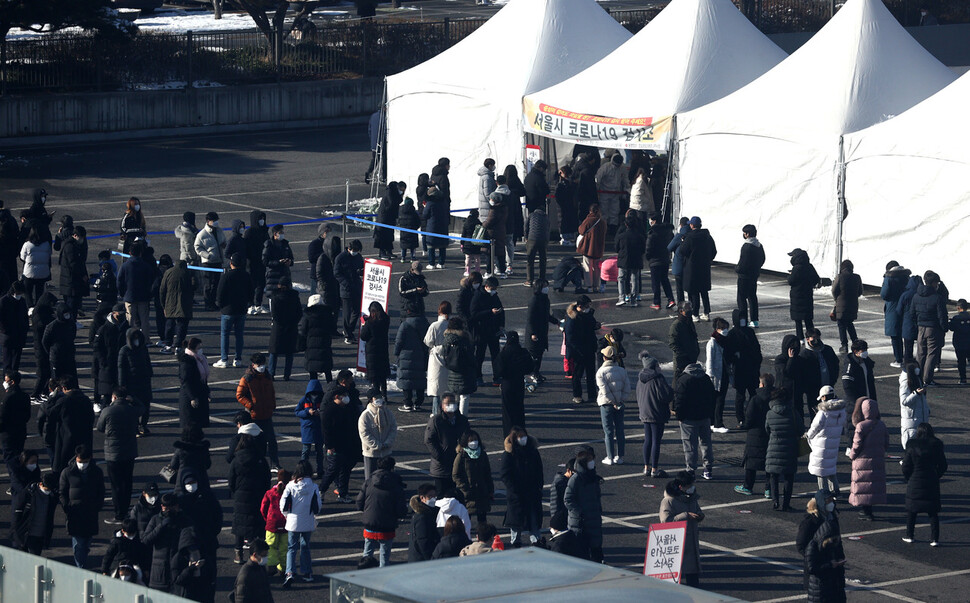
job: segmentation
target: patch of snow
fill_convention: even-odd
[[[196,32],[203,31],[254,30],[256,25],[247,13],[224,13],[222,19],[216,20],[211,12],[188,11],[181,9],[160,10],[150,15],[137,19],[136,23],[142,31],[151,32],[181,33],[188,31]]]

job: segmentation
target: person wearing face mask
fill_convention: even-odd
[[[177,496],[173,493],[167,493],[161,497],[161,512],[150,520],[141,541],[152,549],[149,587],[165,592],[170,592],[175,585],[176,578],[180,572],[179,551],[188,548],[194,532],[190,519],[181,511]]]
[[[506,263],[506,244],[508,217],[509,211],[516,208],[510,208],[511,193],[503,174],[494,179],[497,186],[487,196],[487,200],[483,209],[480,202],[479,212],[484,216],[483,225],[487,232],[487,237],[490,241],[490,255],[489,268],[492,276],[498,278],[507,278]]]
[[[606,455],[602,462],[605,465],[622,465],[625,451],[625,427],[624,420],[625,402],[631,392],[627,370],[617,363],[614,347],[605,347],[601,352],[604,361],[596,374],[596,379],[598,390],[596,401],[600,411],[605,443]]]
[[[680,471],[674,479],[667,483],[659,512],[659,522],[687,521],[687,525],[683,549],[681,572],[681,584],[698,587],[701,570],[699,534],[699,524],[706,517],[698,502],[699,496],[696,491],[695,480],[692,472]]]
[[[272,298],[277,292],[280,283],[284,277],[291,278],[291,267],[294,261],[294,255],[286,238],[282,224],[276,224],[270,228],[270,237],[264,245],[262,259],[265,269],[265,293],[272,303]]]
[[[846,451],[846,455],[852,462],[851,487],[848,502],[853,506],[859,508],[859,518],[864,521],[875,521],[873,506],[887,502],[885,457],[889,444],[888,430],[881,418],[878,403],[873,398],[861,397],[856,400],[851,422],[855,429],[851,444]]]
[[[119,295],[125,304],[128,322],[133,326],[146,331],[150,328],[150,303],[153,297],[152,290],[156,275],[157,267],[148,261],[144,241],[137,241],[131,245],[131,257],[124,262],[118,274],[118,287]]]
[[[0,398],[0,439],[0,451],[5,462],[9,463],[23,452],[27,434],[27,425],[31,416],[31,412],[29,396],[20,388],[21,374],[17,371],[9,368],[3,371],[3,394]]]
[[[399,474],[394,471],[395,461],[393,457],[387,456],[381,458],[375,471],[365,481],[356,499],[356,506],[363,514],[364,549],[363,557],[371,557],[375,548],[379,548],[380,567],[384,567],[389,563],[392,546],[399,520],[407,516],[407,499],[403,480]]]
[[[161,509],[160,502],[160,496],[157,484],[153,481],[146,484],[142,492],[137,501],[132,504],[127,516],[137,521],[137,530],[143,541],[146,528],[153,517],[160,513]],[[150,565],[150,558],[147,564],[143,563],[142,566],[146,572]]]
[[[2,369],[19,371],[23,348],[26,344],[29,327],[29,321],[24,284],[20,281],[15,281],[10,287],[6,295],[0,298],[0,347],[2,347]]]
[[[193,582],[193,586],[198,592],[205,593],[195,600],[202,601],[213,601],[215,590],[218,538],[223,528],[223,510],[214,493],[207,483],[201,483],[192,471],[185,471],[180,482],[181,486],[177,490],[180,507],[189,519],[194,529],[194,533],[200,557],[204,562]]]
[[[286,518],[280,503],[284,490],[291,481],[291,472],[281,468],[277,475],[277,483],[267,490],[263,497],[260,508],[262,516],[265,521],[265,538],[269,548],[269,559],[267,565],[267,571],[270,577],[286,572],[286,557],[288,542],[288,534],[285,526]]]
[[[360,328],[360,339],[364,344],[367,376],[371,383],[372,388],[377,389],[386,399],[387,393],[387,380],[390,376],[390,364],[388,346],[390,319],[380,302],[372,301],[369,306],[364,322]],[[406,397],[406,403],[411,403]]]
[[[174,354],[179,343],[185,340],[189,324],[193,316],[194,287],[192,275],[185,260],[179,260],[177,264],[165,271],[160,280],[158,289],[159,299],[165,319],[164,335],[161,339],[165,346],[161,352],[166,355]]]
[[[118,358],[120,350],[127,342],[128,324],[124,304],[116,303],[107,315],[104,323],[99,327],[92,343],[93,351],[93,361],[92,372],[95,377],[94,395],[97,407],[107,407],[110,403],[111,392],[118,384]]]
[[[472,342],[462,319],[457,317],[449,319],[444,334],[441,354],[444,364],[448,371],[447,381],[442,392],[439,397],[439,406],[444,404],[444,397],[450,393],[453,398],[457,395],[461,414],[466,416],[470,409],[470,396],[477,391],[477,363]],[[438,415],[440,408],[433,414]]]
[[[817,477],[820,491],[831,492],[837,496],[840,492],[837,474],[837,462],[840,449],[841,437],[845,427],[847,416],[845,402],[836,398],[834,389],[830,386],[824,386],[819,391],[817,412],[810,427],[804,436],[810,443],[811,453],[809,460],[809,473]]]
[[[267,567],[269,548],[265,541],[258,539],[249,543],[250,556],[238,573],[235,581],[233,594],[235,603],[274,603]]]
[[[34,555],[41,555],[44,549],[49,548],[53,532],[55,511],[59,500],[58,491],[58,477],[53,471],[44,474],[40,481],[32,483],[27,489],[22,508],[14,509],[15,529],[23,535],[23,544],[20,550],[24,550]]]
[[[735,269],[737,276],[737,300],[738,308],[745,319],[750,318],[750,323],[753,328],[757,328],[759,320],[757,289],[757,280],[765,260],[765,254],[763,246],[757,238],[757,227],[752,224],[747,224],[742,229],[742,237],[744,242],[741,247],[740,256]]]
[[[541,374],[541,366],[543,355],[548,349],[548,331],[549,325],[558,325],[558,320],[551,313],[549,295],[549,284],[543,277],[532,283],[533,295],[528,305],[525,335],[525,346],[533,360],[533,367],[532,376],[536,383],[546,382],[546,378]]]
[[[48,445],[53,449],[52,462],[52,470],[58,474],[71,463],[75,455],[77,446],[84,445],[90,450],[93,440],[94,414],[91,401],[79,388],[76,377],[68,375],[59,380],[61,395],[56,397],[46,416],[47,434],[53,433],[53,438],[48,438]]]
[[[243,237],[246,247],[247,268],[252,280],[253,291],[248,314],[253,315],[264,313],[263,302],[265,283],[265,266],[262,259],[264,246],[269,237],[265,211],[253,210],[250,214],[250,228],[244,232]]]
[[[430,474],[435,482],[436,490],[443,496],[452,496],[455,484],[452,479],[454,462],[457,455],[457,448],[460,438],[469,428],[468,420],[460,411],[454,394],[449,392],[442,396],[442,412],[437,416],[430,418],[426,427],[424,438],[425,443],[431,458]]]
[[[169,466],[175,473],[174,483],[178,485],[184,483],[187,474],[191,474],[207,488],[209,481],[207,472],[211,465],[211,455],[209,451],[211,444],[204,436],[202,429],[197,426],[190,426],[182,431],[180,438],[173,443],[174,451]]]
[[[194,244],[194,248],[200,259],[201,265],[208,268],[221,269],[226,260],[226,240],[223,232],[219,225],[219,215],[215,212],[208,212],[205,217],[206,221],[205,227],[198,232]],[[208,312],[217,309],[215,298],[221,271],[204,271],[205,280],[204,296],[205,308]]]
[[[339,284],[339,288],[343,314],[344,340],[347,345],[356,344],[358,326],[359,328],[364,261],[360,254],[362,246],[359,240],[354,239],[348,246],[346,250],[340,253],[334,261],[334,274]]]
[[[458,317],[465,321],[466,325],[470,324],[471,314],[471,303],[478,290],[482,288],[482,284],[484,279],[481,273],[477,271],[473,271],[469,274],[461,279],[456,308]]]
[[[478,524],[485,524],[494,498],[494,484],[487,452],[477,431],[469,430],[462,435],[456,448],[457,455],[453,465],[452,478],[470,516],[475,516]]]
[[[136,197],[131,197],[126,203],[126,209],[120,225],[120,233],[121,251],[129,254],[132,243],[137,239],[145,239],[148,231],[140,200]]]
[[[926,513],[929,517],[931,530],[930,546],[938,546],[940,537],[939,514],[941,506],[940,482],[948,467],[943,442],[934,435],[932,426],[928,423],[921,423],[908,443],[902,465],[902,474],[907,483],[905,506],[907,513],[907,528],[903,541],[910,545],[913,541],[916,520],[918,513]]]
[[[401,410],[405,412],[421,411],[427,389],[429,373],[429,351],[424,341],[429,329],[429,324],[423,313],[423,308],[420,314],[412,315],[402,312],[402,321],[397,332],[394,345],[394,353],[398,358],[397,387],[403,391],[404,401]],[[364,325],[368,330],[370,325]]]
[[[301,436],[301,461],[307,461],[310,457],[311,448],[316,448],[316,472],[318,476],[322,476],[324,471],[324,443],[322,426],[320,418],[323,401],[323,388],[321,382],[317,379],[309,379],[304,395],[296,405],[295,414],[300,420]]]
[[[797,248],[787,254],[791,257],[792,268],[787,278],[790,289],[790,318],[794,321],[798,340],[804,340],[803,325],[807,329],[814,329],[814,305],[813,290],[821,287],[821,280],[806,251]]]
[[[856,400],[863,397],[877,399],[877,394],[874,381],[874,362],[868,355],[868,343],[861,338],[852,343],[851,352],[845,359],[841,380],[846,400]]]
[[[322,377],[329,383],[332,381],[333,359],[332,340],[336,330],[336,304],[327,302],[324,296],[319,294],[310,295],[297,328],[298,343],[297,348],[304,350],[304,357],[305,367],[311,379]]]
[[[904,450],[907,448],[908,441],[915,436],[916,431],[921,424],[929,421],[930,411],[926,396],[926,388],[920,376],[920,368],[914,363],[908,363],[900,375],[898,381],[898,386],[900,405],[900,420],[901,444]]]
[[[272,321],[270,331],[268,369],[271,375],[276,376],[278,359],[282,355],[284,362],[282,376],[284,381],[289,381],[292,373],[293,358],[298,346],[298,326],[303,314],[303,306],[298,292],[293,289],[292,282],[288,276],[284,276],[279,280],[277,290],[271,295],[271,309]]]
[[[400,206],[403,200],[397,181],[392,181],[387,184],[385,192],[377,207],[375,221],[386,226],[395,226],[398,218]],[[393,259],[394,235],[394,229],[385,227],[375,227],[373,236],[374,248],[379,251],[378,259]]]
[[[120,524],[120,529],[114,534],[103,557],[100,571],[104,575],[113,577],[121,564],[138,566],[146,556],[145,552],[147,548],[140,540],[137,521],[126,517]]]
[[[77,226],[71,236],[67,237],[62,247],[58,260],[60,269],[59,284],[60,293],[65,302],[76,316],[81,308],[82,298],[88,295],[90,291],[88,271],[85,264],[87,252],[86,231],[83,226]]]
[[[436,527],[436,520],[440,509],[434,504],[437,500],[437,491],[434,485],[430,483],[426,483],[419,486],[416,494],[409,500],[409,508],[413,512],[409,532],[408,563],[431,560],[433,552],[441,538]]]
[[[67,517],[67,530],[71,538],[75,565],[80,568],[85,568],[93,537],[98,534],[98,515],[104,504],[105,492],[103,471],[92,462],[91,448],[83,444],[76,447],[74,460],[60,473],[59,486],[60,501]]]
[[[483,287],[476,292],[472,299],[470,310],[471,319],[469,325],[475,344],[477,373],[480,385],[484,384],[482,369],[487,349],[491,357],[493,386],[499,386],[501,381],[501,373],[497,362],[500,350],[499,341],[500,334],[505,326],[505,315],[503,305],[498,295],[499,283],[495,276],[487,278],[484,282]]]
[[[150,435],[148,424],[152,399],[152,384],[153,370],[144,334],[140,329],[130,328],[126,334],[127,344],[120,349],[118,356],[118,385],[126,389],[129,395],[137,401],[141,408],[142,413],[138,432],[140,436]]]
[[[188,264],[196,266],[199,265],[199,256],[195,249],[194,242],[199,231],[195,224],[196,220],[196,216],[194,212],[188,211],[183,214],[183,222],[175,228],[174,232],[175,236],[179,241],[179,260],[185,260]]]
[[[244,560],[243,550],[245,542],[253,540],[263,535],[265,524],[260,511],[261,501],[271,482],[270,470],[265,458],[260,453],[251,435],[241,435],[228,475],[228,487],[232,497],[232,532],[235,542],[234,564],[242,564]]]
[[[834,350],[823,342],[819,329],[806,329],[806,346],[799,354],[805,359],[803,375],[804,383],[800,389],[808,404],[810,416],[814,417],[818,401],[814,395],[824,386],[834,386],[839,377],[839,360]],[[795,402],[798,409],[802,406],[800,400]]]
[[[766,453],[765,469],[769,476],[771,494],[773,501],[773,509],[782,512],[789,511],[795,476],[798,467],[799,439],[804,430],[801,420],[792,407],[791,391],[781,387],[772,391],[765,421],[765,429],[768,435],[768,445]],[[784,479],[784,491],[780,488]]]
[[[593,315],[592,302],[588,296],[582,295],[578,300],[567,307],[565,321],[563,325],[566,352],[565,356],[571,366],[573,402],[577,404],[583,403],[583,375],[586,375],[586,390],[588,395],[587,400],[592,401],[596,399],[597,390],[595,382],[596,360],[596,331],[600,326]]]
[[[502,376],[501,389],[502,420],[503,432],[508,433],[514,425],[525,426],[525,377],[534,371],[534,363],[532,355],[520,345],[517,331],[508,331],[506,344],[499,355],[498,359],[499,371]]]
[[[430,186],[427,190],[426,203],[421,214],[425,222],[424,230],[430,234],[448,235],[450,219],[450,200],[446,192],[438,186]],[[427,269],[441,269],[445,261],[446,249],[450,240],[446,237],[436,236],[424,236],[428,249],[428,260]]]
[[[114,509],[114,520],[105,519],[105,523],[111,525],[119,525],[125,517],[131,498],[134,466],[138,453],[137,440],[139,421],[143,413],[143,407],[128,395],[123,386],[114,390],[110,406],[102,411],[97,422],[97,430],[105,434],[104,447],[104,454],[111,487],[112,500]]]
[[[276,394],[272,375],[267,370],[265,354],[260,353],[252,354],[250,365],[240,380],[236,392],[236,400],[244,406],[266,437],[270,461],[276,470],[280,467],[277,443],[274,426],[273,417],[276,407]]]
[[[357,429],[361,440],[364,465],[364,480],[367,481],[376,470],[381,459],[389,456],[392,452],[398,429],[396,419],[388,407],[385,400],[379,392],[371,392],[366,409],[360,415],[357,421]]]
[[[569,529],[575,533],[579,541],[579,548],[582,553],[582,557],[598,563],[603,563],[601,484],[603,480],[595,470],[595,452],[590,448],[584,448],[576,456],[573,475],[569,478],[564,495],[564,504],[567,511],[567,524]]]
[[[432,415],[440,414],[440,398],[449,388],[449,372],[444,354],[444,337],[449,325],[452,308],[451,302],[443,301],[439,304],[437,320],[428,326],[424,336],[423,343],[428,350],[427,377],[426,394],[432,397]]]
[[[819,489],[806,504],[806,512],[799,525],[795,541],[795,547],[798,553],[803,556],[808,545],[818,530],[825,522],[832,522],[836,532],[840,534],[839,518],[836,509],[836,497],[833,493]]]
[[[724,426],[723,417],[726,397],[731,381],[730,367],[735,356],[735,351],[728,338],[729,326],[726,320],[720,317],[716,317],[713,322],[714,329],[706,347],[706,372],[713,382],[716,391],[714,410],[711,420],[712,432],[726,434],[729,430]]]
[[[803,399],[809,380],[812,360],[800,354],[801,345],[797,336],[789,334],[784,336],[781,347],[781,353],[774,358],[774,374],[776,386],[781,389],[785,389],[793,400],[793,407],[798,421],[803,427],[805,411]]]
[[[312,469],[308,462],[301,461],[294,472],[293,478],[284,488],[279,503],[279,508],[284,514],[286,518],[284,526],[288,534],[288,542],[286,558],[286,573],[283,583],[283,588],[289,588],[296,574],[298,557],[301,579],[305,582],[313,582],[310,553],[310,539],[317,524],[316,516],[320,511],[322,500],[322,494],[312,480]]]
[[[326,451],[327,467],[321,481],[320,491],[326,492],[332,484],[336,484],[337,502],[348,503],[354,501],[349,496],[349,485],[350,473],[362,456],[363,446],[359,431],[360,407],[353,403],[350,392],[346,387],[339,385],[329,390],[322,412],[322,421]]]
[[[58,302],[55,308],[55,320],[45,328],[42,342],[48,354],[51,367],[52,376],[56,378],[77,374],[75,358],[75,341],[77,329],[77,324],[71,311],[64,302]]]
[[[697,332],[691,317],[693,307],[690,301],[680,303],[677,314],[669,327],[667,343],[673,355],[673,369],[672,386],[676,387],[678,381],[687,366],[696,362],[699,356],[699,349]]]
[[[510,545],[515,548],[523,547],[523,537],[525,532],[529,532],[529,542],[534,545],[538,540],[541,529],[543,511],[542,504],[544,486],[542,461],[535,438],[530,437],[525,429],[517,426],[512,428],[504,441],[504,450],[501,458],[500,475],[506,489],[507,505],[503,525],[510,529]]]
[[[735,393],[735,411],[738,429],[744,429],[747,400],[753,398],[759,385],[760,368],[763,358],[760,343],[753,328],[749,326],[748,322],[741,314],[740,310],[735,309],[732,313],[732,326],[727,335],[728,342],[734,352],[733,363],[733,382]]]

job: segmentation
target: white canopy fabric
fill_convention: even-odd
[[[700,215],[721,249],[736,248],[743,224],[756,224],[766,251],[765,269],[785,272],[791,267],[787,253],[797,246],[806,250],[822,277],[837,273],[839,229],[840,136],[891,118],[940,90],[955,79],[953,73],[929,54],[899,25],[880,0],[849,0],[828,24],[789,58],[747,86],[722,99],[677,117],[677,161],[681,215]]]
[[[515,164],[522,175],[524,150],[521,106],[523,95],[550,86],[592,65],[630,38],[631,34],[592,0],[512,0],[472,34],[448,50],[422,64],[387,79],[387,136],[388,180],[403,180],[413,185],[421,172],[430,173],[440,157],[450,158],[452,210],[477,207],[478,181],[476,174],[486,157],[495,158],[499,172],[508,164]]]
[[[844,141],[845,173],[845,196],[848,214],[843,226],[844,257],[853,261],[865,283],[881,284],[885,263],[894,259],[920,276],[929,268],[939,273],[950,291],[955,293],[970,290],[970,273],[966,268],[966,233],[970,231],[970,154],[966,148],[970,136],[970,121],[964,115],[970,103],[970,73],[936,94],[891,120],[845,136]]]
[[[527,132],[571,142],[620,148],[666,150],[669,144],[671,119],[676,113],[696,108],[720,98],[746,85],[782,61],[786,54],[751,24],[729,0],[673,0],[640,32],[603,60],[563,82],[525,96],[523,124]]]

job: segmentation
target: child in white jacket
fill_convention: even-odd
[[[615,349],[611,347],[606,347],[601,351],[604,361],[596,374],[597,392],[597,403],[600,409],[606,450],[606,458],[601,462],[605,465],[622,464],[625,450],[624,402],[631,392],[629,381],[626,369],[617,365],[614,361]]]
[[[319,511],[321,498],[318,486],[312,480],[313,470],[308,461],[300,461],[289,484],[285,488],[280,500],[280,509],[286,518],[285,528],[288,533],[287,571],[283,586],[289,588],[294,578],[294,571],[298,552],[300,559],[300,567],[303,582],[310,582],[314,580],[311,569],[310,538],[317,525],[316,515]]]

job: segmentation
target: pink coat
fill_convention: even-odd
[[[280,502],[282,494],[275,484],[273,487],[266,491],[261,503],[261,513],[265,521],[265,528],[266,532],[279,533],[286,532],[285,528],[286,518],[281,511],[280,506]]]
[[[853,441],[848,455],[852,462],[851,489],[848,503],[854,506],[859,506],[885,503],[887,499],[885,457],[889,443],[889,437],[886,425],[879,417],[878,405],[875,400],[865,400],[862,404],[862,412],[864,419],[856,427]]]

